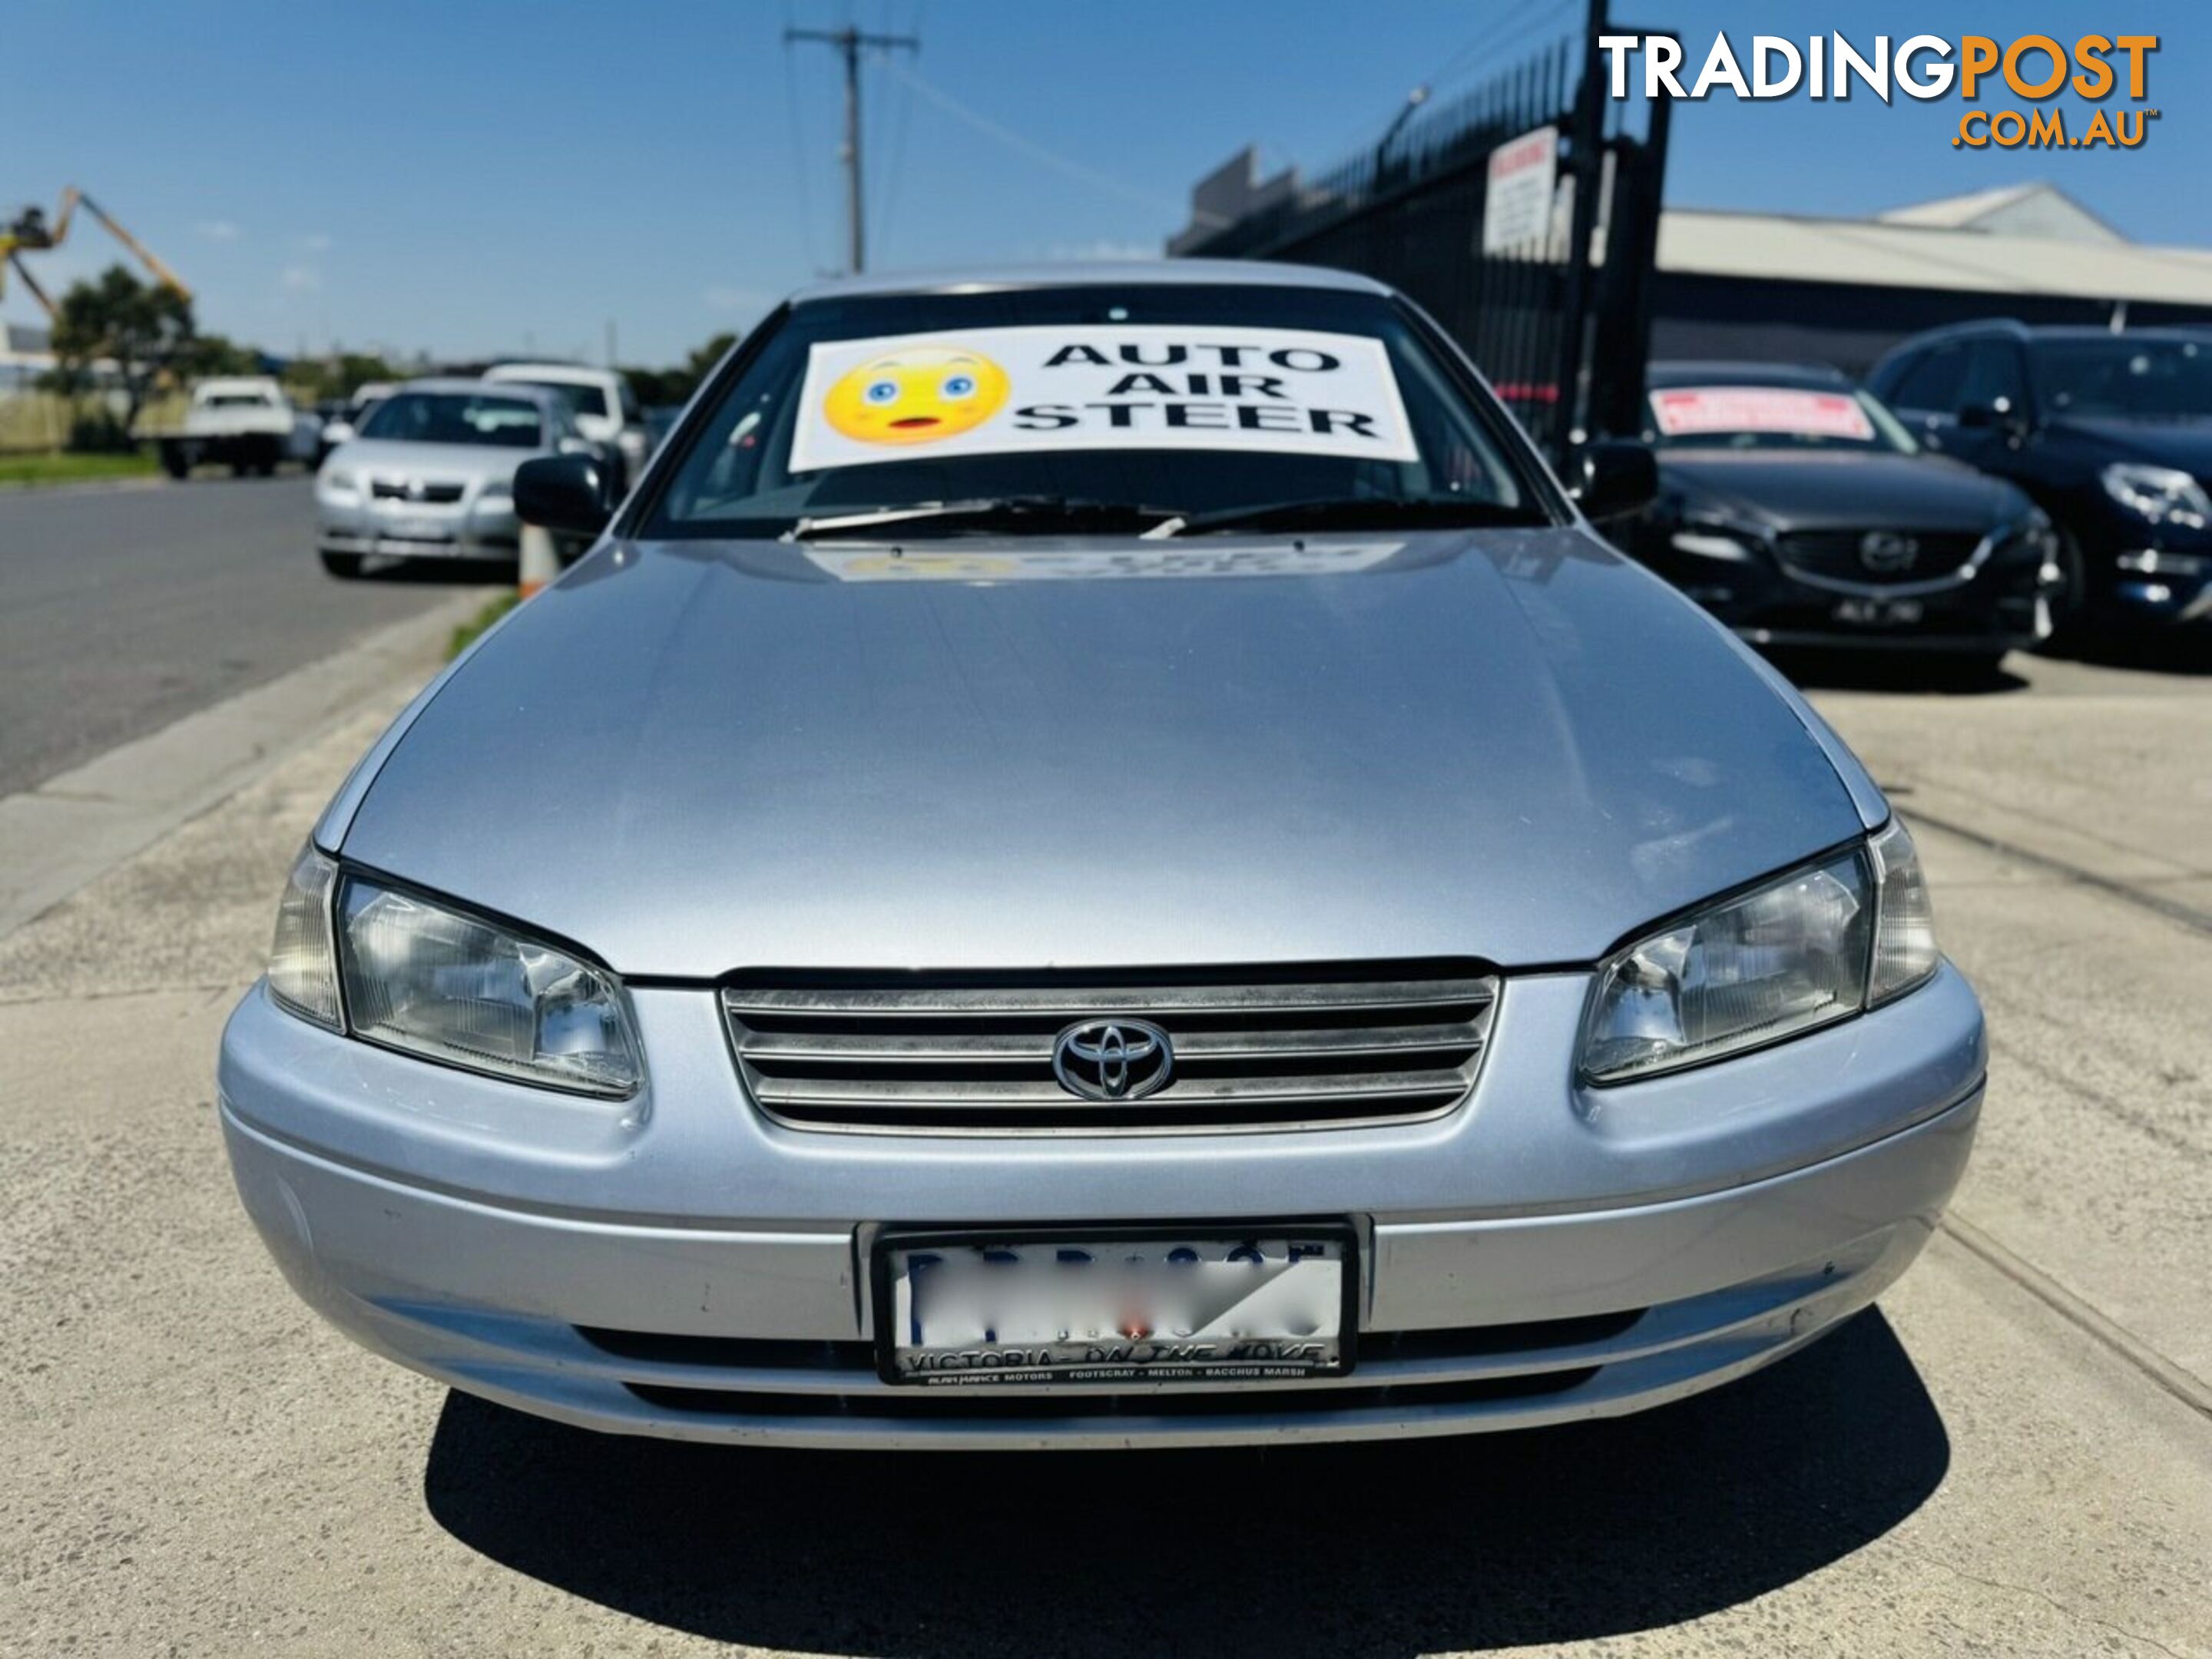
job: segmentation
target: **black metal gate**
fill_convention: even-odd
[[[1357,270],[1393,284],[1427,310],[1458,340],[1555,464],[1565,464],[1585,436],[1638,428],[1668,120],[1668,100],[1609,100],[1596,35],[1614,31],[1596,0],[1577,28],[1462,95],[1396,125],[1382,141],[1257,211],[1178,240],[1179,255],[1282,259]],[[1516,156],[1542,156],[1547,147],[1557,172],[1540,233],[1484,250],[1492,167]]]

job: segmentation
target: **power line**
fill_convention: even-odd
[[[888,157],[876,206],[878,240],[888,246],[901,195],[904,164],[908,153],[908,137],[914,105],[913,89],[907,82],[893,77],[895,94],[891,114],[885,119],[891,134],[886,150]],[[914,0],[904,32],[917,36],[921,35],[923,0]],[[885,0],[885,27],[890,28],[891,0]]]
[[[1182,211],[1180,206],[1078,163],[980,113],[901,64],[888,62],[884,67],[938,107],[1012,151],[1060,173],[1158,212],[1176,215]]]
[[[849,269],[856,274],[865,269],[865,199],[862,167],[860,57],[864,48],[887,53],[897,51],[918,52],[921,41],[913,36],[864,32],[850,23],[836,31],[787,27],[783,36],[787,50],[795,43],[823,43],[838,51],[844,63],[845,133],[842,152],[848,176]]]

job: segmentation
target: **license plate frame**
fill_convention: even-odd
[[[1334,1381],[1355,1370],[1362,1279],[1358,1229],[1349,1218],[1335,1218],[1085,1225],[1083,1222],[973,1226],[885,1225],[872,1239],[868,1252],[874,1355],[878,1377],[888,1385],[902,1388],[1027,1386],[1053,1390],[1109,1388],[1141,1389],[1171,1383],[1226,1386],[1256,1381]],[[918,1373],[900,1368],[899,1355],[915,1350],[898,1341],[894,1252],[992,1247],[1074,1247],[1122,1243],[1230,1243],[1260,1240],[1310,1242],[1334,1246],[1340,1264],[1339,1307],[1333,1361],[1299,1364],[1224,1357],[1199,1363],[1158,1358],[1143,1363]]]
[[[1920,626],[1927,618],[1924,602],[1911,597],[1899,599],[1867,597],[1842,599],[1831,609],[1832,618],[1841,626],[1872,630],[1891,630]]]

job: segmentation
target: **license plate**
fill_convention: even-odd
[[[899,1385],[1111,1384],[1284,1380],[1341,1375],[1352,1370],[1356,1326],[1358,1249],[1348,1223],[1273,1223],[1247,1231],[1207,1228],[1103,1230],[1043,1236],[1024,1231],[887,1232],[878,1238],[873,1258],[878,1364],[884,1381]]]
[[[1917,599],[1881,599],[1853,598],[1838,602],[1833,611],[1834,619],[1840,623],[1869,627],[1908,626],[1923,621],[1925,606]]]
[[[389,521],[380,532],[391,540],[440,541],[451,539],[451,526],[441,520],[428,519],[398,519]]]

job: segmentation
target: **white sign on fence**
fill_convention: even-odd
[[[1496,148],[1489,155],[1481,247],[1486,256],[1543,241],[1549,235],[1557,169],[1559,130],[1548,125],[1516,137]]]

